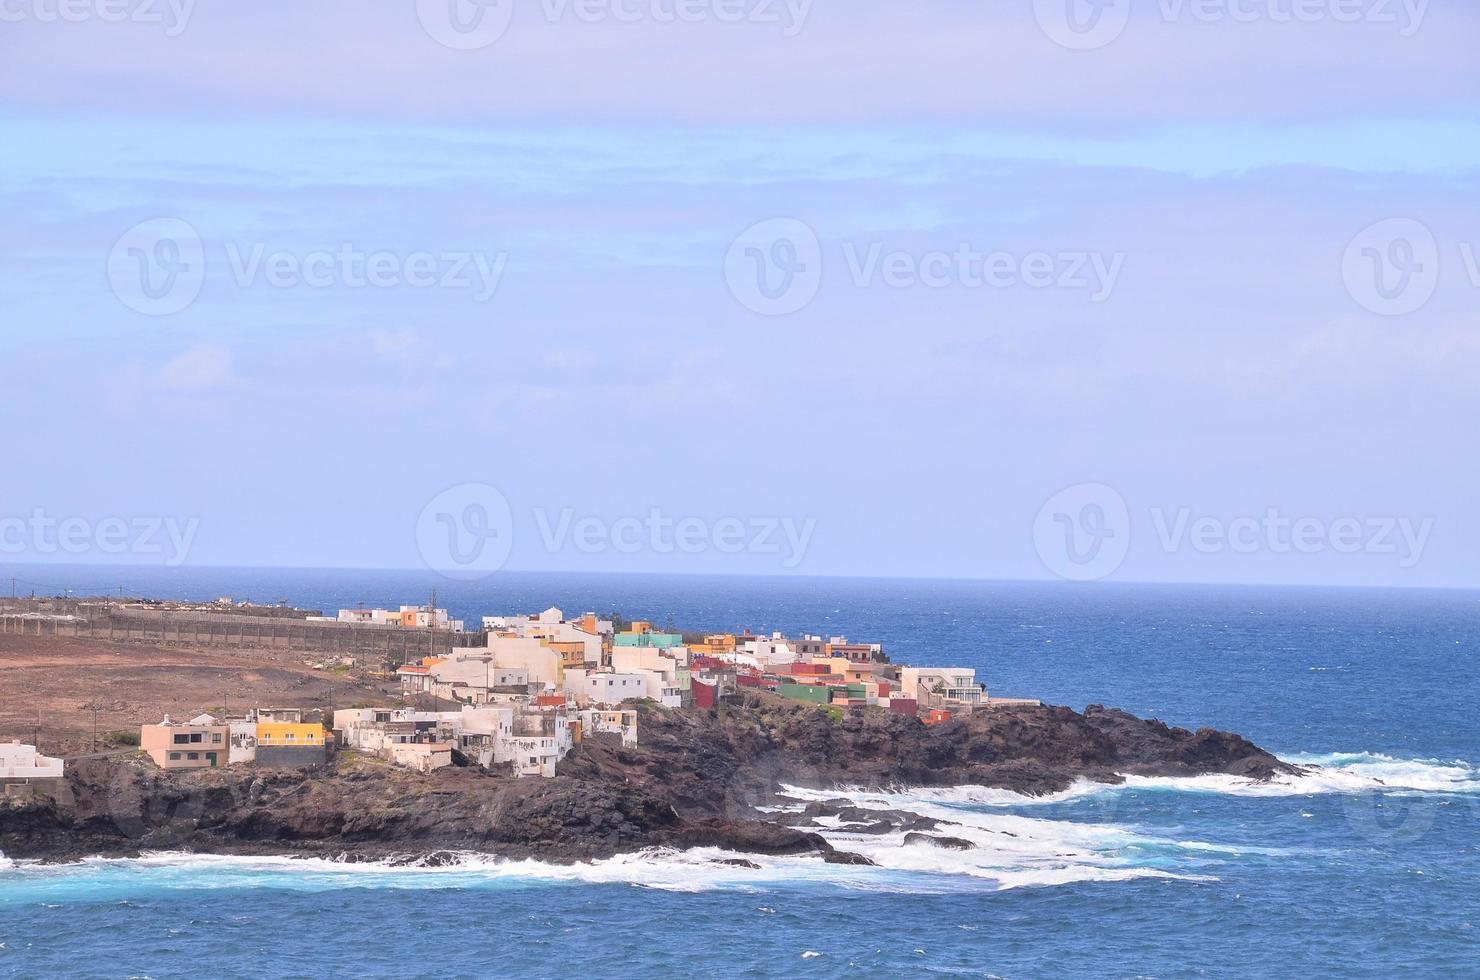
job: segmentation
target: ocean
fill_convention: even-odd
[[[954,822],[947,832],[974,844],[964,852],[824,827],[837,846],[869,855],[879,867],[837,867],[809,858],[751,857],[760,870],[714,864],[717,852],[645,853],[569,868],[473,857],[436,869],[169,854],[50,867],[0,861],[0,971],[12,976],[540,976],[636,973],[748,976],[932,975],[1141,977],[1314,975],[1476,976],[1480,971],[1480,679],[1480,593],[1463,592],[501,573],[481,583],[454,582],[426,572],[0,567],[41,590],[249,599],[318,608],[424,602],[433,590],[456,617],[535,611],[552,604],[699,629],[810,631],[882,643],[896,661],[973,666],[994,693],[1070,705],[1109,704],[1178,725],[1231,728],[1312,772],[1262,786],[1227,777],[1132,780],[1122,787],[1079,786],[1046,800],[981,789],[839,788],[863,807],[906,809]],[[792,789],[796,808],[819,794]]]

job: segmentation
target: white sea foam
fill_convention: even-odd
[[[1107,787],[1103,784],[1080,780],[1064,791],[1038,796],[1030,796],[1003,789],[979,786],[927,787],[914,787],[891,792],[872,791],[859,786],[842,786],[832,789],[818,790],[784,785],[779,795],[799,801],[797,805],[775,808],[782,811],[797,812],[810,802],[875,798],[881,801],[889,801],[898,808],[910,809],[908,803],[935,803],[975,807],[1010,808],[1061,803],[1097,794]],[[905,806],[897,806],[904,800]]]
[[[1445,762],[1432,759],[1406,760],[1375,753],[1299,754],[1284,756],[1285,761],[1306,769],[1306,773],[1260,781],[1220,774],[1181,778],[1128,776],[1124,786],[1129,789],[1216,793],[1249,797],[1268,797],[1363,793],[1391,791],[1411,793],[1468,794],[1480,793],[1480,774],[1464,761]]]
[[[94,899],[108,893],[132,894],[141,886],[171,890],[251,887],[311,891],[363,888],[429,889],[493,887],[538,884],[621,884],[679,892],[760,888],[780,882],[813,882],[878,890],[892,883],[863,881],[871,868],[828,865],[820,857],[741,854],[714,848],[679,849],[655,848],[590,862],[564,865],[531,860],[511,861],[473,852],[455,854],[448,863],[431,866],[385,861],[368,862],[277,856],[208,855],[179,852],[153,852],[130,858],[94,858],[66,865],[22,865],[0,873],[0,899],[14,897],[18,890],[32,900],[84,892]],[[738,859],[750,862],[755,868],[720,862]]]
[[[787,786],[782,794],[802,803],[846,798],[852,801],[875,799],[882,808],[917,810],[917,803],[1008,809],[1068,803],[1097,796],[1132,790],[1173,791],[1255,797],[1272,797],[1388,791],[1421,793],[1480,794],[1480,772],[1464,760],[1402,759],[1378,753],[1287,754],[1280,758],[1307,771],[1297,775],[1282,775],[1266,781],[1224,774],[1176,777],[1126,775],[1121,785],[1080,780],[1062,792],[1033,797],[1002,789],[972,786],[917,788],[890,793],[847,787],[831,790],[813,790]]]
[[[598,861],[563,866],[534,860],[510,861],[474,853],[458,854],[454,862],[433,868],[385,862],[350,862],[318,858],[221,856],[171,852],[148,853],[129,859],[95,858],[72,864],[19,866],[0,875],[0,906],[11,901],[95,901],[136,896],[143,889],[168,891],[261,888],[314,892],[348,889],[468,889],[570,884],[623,885],[675,892],[734,891],[771,891],[781,887],[834,887],[879,893],[929,894],[1096,880],[1117,880],[1134,875],[1106,868],[1072,866],[1005,868],[998,874],[983,873],[977,862],[951,860],[960,854],[920,844],[903,847],[899,835],[889,842],[869,842],[881,856],[891,847],[901,855],[876,867],[830,864],[813,855],[775,856],[701,848],[686,850],[650,849]],[[756,867],[721,863],[741,859]]]
[[[905,830],[882,834],[861,833],[852,825],[823,817],[816,829],[838,849],[861,854],[883,869],[916,874],[965,876],[990,882],[1001,888],[1143,878],[1210,879],[1177,867],[1195,851],[1237,853],[1237,849],[1204,842],[1185,842],[1149,836],[1123,826],[1044,819],[990,810],[962,808],[962,797],[978,802],[983,798],[973,789],[890,792],[855,790],[820,791],[786,786],[783,795],[804,800],[843,800],[865,810],[910,812],[942,823],[926,836],[957,838],[972,845],[963,851],[917,838],[907,843]]]
[[[1458,793],[1480,793],[1480,772],[1464,760],[1400,759],[1378,753],[1361,752],[1314,755],[1301,754],[1288,756],[1286,760],[1296,765],[1318,767],[1324,772],[1343,774],[1380,783],[1389,789],[1407,789],[1425,792]]]
[[[1046,821],[997,816],[1002,828],[952,827],[950,833],[973,841],[971,851],[956,851],[921,842],[905,844],[903,832],[869,837],[843,828],[821,831],[841,849],[868,856],[877,866],[829,864],[814,855],[777,856],[731,852],[716,848],[652,849],[569,866],[531,860],[511,861],[474,853],[457,854],[448,864],[422,866],[384,861],[357,862],[320,858],[226,856],[170,852],[147,853],[131,859],[95,858],[68,865],[17,865],[0,873],[0,901],[94,901],[135,896],[141,889],[172,891],[242,888],[278,888],[288,890],[495,888],[569,884],[626,885],[676,892],[761,891],[812,885],[873,892],[927,894],[1152,877],[1190,877],[1151,867],[1139,867],[1112,852],[1122,831]],[[1029,836],[1027,824],[1042,824]]]

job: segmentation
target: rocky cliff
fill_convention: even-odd
[[[418,775],[346,752],[324,770],[270,771],[249,767],[164,774],[143,757],[84,760],[69,765],[66,781],[52,792],[0,803],[0,852],[11,858],[66,859],[178,848],[223,853],[293,853],[423,859],[442,851],[468,850],[557,861],[583,860],[651,846],[718,846],[751,853],[818,853],[833,861],[855,861],[788,817],[767,817],[783,784],[810,788],[978,785],[1037,795],[1063,790],[1079,779],[1116,783],[1126,774],[1186,776],[1215,771],[1263,780],[1294,769],[1238,735],[1207,729],[1191,732],[1105,708],[1016,707],[995,709],[936,726],[880,712],[839,719],[820,709],[760,695],[713,711],[642,709],[638,746],[625,749],[603,737],[589,738],[561,763],[555,779],[517,779],[475,768],[456,768]],[[874,817],[911,831],[927,829],[905,815],[874,812]]]

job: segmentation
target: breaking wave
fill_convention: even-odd
[[[1376,753],[1303,754],[1281,756],[1285,761],[1307,769],[1302,775],[1280,776],[1266,782],[1216,774],[1184,778],[1126,776],[1125,789],[1134,789],[1218,793],[1249,797],[1270,797],[1383,792],[1403,794],[1480,794],[1480,775],[1469,763],[1458,760],[1448,762],[1432,759],[1407,760]]]
[[[811,802],[843,802],[863,810],[907,812],[939,823],[924,834],[901,830],[871,834],[867,822],[821,817],[814,828],[840,850],[862,854],[884,869],[913,873],[963,875],[992,883],[997,889],[1082,882],[1159,878],[1192,881],[1218,880],[1206,871],[1216,862],[1215,854],[1231,856],[1260,850],[1200,841],[1186,841],[1150,835],[1125,825],[1045,819],[986,809],[1044,801],[1002,791],[965,787],[889,792],[856,790],[815,790],[786,786],[782,794],[798,802],[797,810]],[[1061,802],[1089,794],[1079,788],[1052,798]]]
[[[1224,774],[1207,774],[1193,777],[1125,776],[1121,785],[1081,780],[1062,792],[1030,797],[1009,790],[975,786],[919,788],[893,793],[871,795],[892,800],[896,809],[912,810],[917,803],[1002,809],[1057,805],[1133,790],[1223,794],[1250,797],[1272,797],[1379,792],[1397,793],[1480,794],[1480,772],[1464,760],[1402,759],[1378,753],[1290,754],[1280,758],[1307,771],[1297,775],[1284,775],[1265,781]],[[827,792],[789,788],[789,796],[804,801],[849,798],[864,791],[854,787]]]
[[[869,891],[926,894],[1149,877],[1176,877],[1154,868],[1132,868],[1101,860],[1084,848],[1050,861],[1048,850],[1056,846],[1043,836],[1025,847],[985,848],[982,855],[967,855],[926,844],[904,845],[901,835],[849,848],[878,860],[879,867],[828,864],[815,855],[777,856],[738,853],[715,848],[651,849],[569,866],[531,860],[507,860],[466,852],[437,867],[396,862],[351,862],[320,858],[226,856],[170,852],[147,853],[135,858],[94,858],[71,864],[49,865],[21,862],[0,866],[0,906],[18,903],[114,903],[138,898],[139,894],[199,890],[266,889],[318,892],[363,888],[411,890],[503,888],[569,884],[624,885],[676,892],[731,891],[767,891],[812,885]],[[845,832],[828,836],[853,844]]]

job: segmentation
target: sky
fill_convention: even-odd
[[[0,403],[7,437],[0,488],[0,561],[418,568],[474,579],[503,569],[1480,587],[1480,462],[1480,8],[1453,0],[501,0],[223,4],[174,0],[5,0],[0,7]]]

